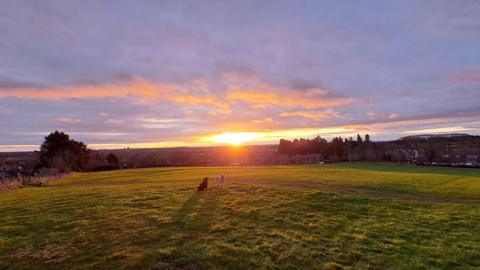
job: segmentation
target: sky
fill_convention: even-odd
[[[409,135],[431,133],[459,133],[480,134],[480,6],[480,0],[387,1],[134,1],[46,0],[40,1],[0,0],[0,151],[35,150],[50,131],[61,130],[95,148],[202,146],[229,143],[276,143],[281,138],[349,136],[368,133],[376,140],[387,140]]]

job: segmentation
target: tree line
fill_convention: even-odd
[[[397,140],[377,142],[372,141],[368,133],[363,137],[357,134],[356,139],[351,138],[334,137],[330,142],[318,136],[312,139],[301,139],[287,140],[281,139],[278,146],[278,154],[297,155],[318,154],[322,155],[323,160],[332,162],[345,161],[382,161],[409,162],[426,165],[431,165],[436,164],[450,166],[480,166],[480,136],[475,136],[464,134],[421,135],[404,137]]]
[[[376,143],[372,142],[369,134],[367,134],[363,137],[358,133],[355,140],[353,137],[345,138],[340,137],[342,136],[334,137],[330,142],[325,139],[318,136],[312,139],[295,139],[291,141],[289,140],[281,139],[278,146],[278,150],[279,154],[297,155],[316,154],[321,154],[324,158],[333,162],[342,161],[350,161],[355,160],[355,161],[376,159],[369,150],[374,150],[376,147]]]
[[[273,146],[272,151],[250,149],[248,156],[240,158],[228,155],[228,151],[221,154],[214,154],[222,149],[207,151],[203,149],[155,149],[96,151],[92,151],[83,142],[72,139],[68,134],[57,130],[48,135],[35,154],[36,168],[51,168],[61,173],[73,171],[86,171],[109,170],[121,168],[140,167],[173,166],[212,164],[228,164],[234,161],[238,162],[258,164],[280,162],[279,155],[321,155],[321,160],[332,162],[383,161],[406,162],[413,162],[419,164],[439,164],[459,166],[480,166],[480,136],[475,136],[464,134],[425,135],[404,137],[397,140],[374,142],[368,134],[345,138],[338,136],[329,141],[319,136],[312,139],[299,139],[289,140],[281,139],[277,147]],[[211,157],[220,157],[220,160],[211,160]]]

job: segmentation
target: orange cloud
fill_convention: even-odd
[[[88,86],[60,86],[46,89],[40,88],[26,88],[4,89],[0,93],[0,97],[11,97],[52,100],[59,100],[72,98],[83,99],[113,97],[124,97],[133,96],[143,98],[146,100],[165,100],[181,104],[196,105],[212,105],[221,109],[228,109],[228,105],[217,101],[215,97],[207,94],[203,95],[199,95],[193,94],[188,91],[189,85],[174,84],[168,83],[153,83],[138,77],[136,77],[125,83],[107,83],[103,85]],[[192,86],[198,87],[200,81],[194,81]]]
[[[312,109],[350,104],[356,100],[351,98],[335,97],[329,96],[326,90],[319,88],[314,88],[303,90],[298,90],[287,88],[277,88],[263,81],[254,75],[245,77],[230,74],[226,74],[216,82],[216,88],[223,90],[221,94],[213,94],[206,80],[198,79],[185,83],[157,83],[138,77],[134,77],[128,80],[108,82],[102,85],[86,85],[60,86],[49,88],[19,88],[1,89],[0,97],[12,97],[36,99],[59,100],[72,98],[81,99],[113,97],[137,97],[144,102],[163,100],[185,105],[206,105],[216,108],[211,114],[226,114],[230,113],[232,102],[244,101],[254,108],[263,109],[274,106],[291,107],[297,107]]]
[[[252,123],[257,124],[269,124],[274,122],[272,118],[268,117],[269,118],[259,119],[252,120]]]
[[[249,103],[255,108],[261,108],[261,109],[273,106],[298,107],[302,107],[308,109],[313,109],[323,107],[327,107],[345,105],[353,103],[355,99],[349,98],[338,98],[334,97],[330,98],[324,96],[325,94],[315,96],[309,92],[299,92],[288,90],[278,93],[277,91],[273,90],[266,92],[262,92],[247,90],[233,90],[227,94],[227,99],[231,101],[240,100]]]
[[[325,89],[318,87],[313,87],[309,89],[296,89],[285,87],[278,87],[267,83],[260,77],[254,74],[247,74],[239,72],[231,72],[224,74],[223,80],[227,90],[226,100],[231,102],[238,101],[242,101],[249,104],[254,108],[263,109],[274,106],[293,107],[300,107],[308,109],[314,109],[322,107],[327,107],[345,105],[355,102],[353,98],[336,97],[330,96]]]
[[[227,95],[227,100],[234,101],[243,101],[249,103],[253,107],[262,109],[274,106],[296,107],[300,107],[308,109],[313,109],[323,107],[327,107],[345,105],[353,103],[355,100],[351,98],[335,97],[328,97],[326,90],[319,88],[314,88],[305,90],[297,91],[290,89],[276,89],[263,83],[259,83],[258,85],[255,84],[250,86],[251,89],[244,89],[233,86],[229,91]]]
[[[26,98],[39,99],[58,100],[70,98],[92,98],[115,97],[126,97],[130,95],[149,97],[154,97],[158,96],[158,92],[157,88],[142,79],[136,78],[124,85],[114,83],[110,83],[99,86],[60,86],[47,89],[39,88],[20,88],[3,90],[0,94],[0,97],[13,97]],[[168,87],[168,85],[164,85],[163,87]]]

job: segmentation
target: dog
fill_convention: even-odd
[[[215,183],[218,185],[224,185],[225,183],[225,177],[224,173],[222,173],[218,175],[215,178]]]
[[[203,180],[198,187],[198,191],[208,191],[208,177],[204,177]]]

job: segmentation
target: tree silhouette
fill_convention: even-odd
[[[362,137],[358,134],[357,135],[357,143],[359,144],[363,143]]]
[[[56,131],[46,136],[44,141],[40,147],[40,160],[42,165],[48,167],[57,169],[59,172],[82,171],[87,169],[89,158],[89,150],[83,142],[77,141],[70,139],[69,135],[63,132]]]
[[[110,166],[118,167],[119,163],[119,161],[116,155],[112,153],[109,153],[106,158],[107,161]]]
[[[370,136],[371,135],[367,134],[365,136],[365,143],[369,143],[370,141]]]

